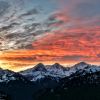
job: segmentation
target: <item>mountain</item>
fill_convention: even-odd
[[[38,71],[45,72],[46,70],[45,66],[41,63],[38,64],[32,68],[19,72],[23,74],[29,73],[30,75],[30,71],[32,73]]]
[[[41,63],[38,64],[32,68],[30,69],[24,70],[26,71],[21,71],[20,74],[21,74],[29,79],[29,80],[34,81],[44,78],[49,76],[58,78],[59,77],[65,77],[66,76],[65,72],[66,73],[67,70],[68,72],[67,68],[65,68],[61,65],[57,63],[53,64],[55,65],[50,65],[49,67],[44,65]]]
[[[3,70],[1,67],[0,69],[0,83],[4,83],[4,82],[8,83],[12,81],[26,81],[27,79],[20,74],[9,70]]]
[[[58,63],[53,64],[50,68],[51,69],[63,69],[64,67]]]
[[[14,71],[0,69],[0,91],[2,91],[5,93],[9,94],[12,98],[14,100],[40,100],[41,97],[41,100],[49,100],[53,99],[58,100],[66,100],[64,99],[73,100],[75,97],[75,100],[100,100],[100,95],[99,97],[100,89],[100,66],[94,65],[89,64],[84,62],[79,62],[81,63],[76,64],[69,68],[66,68],[61,65],[58,63],[56,63],[52,65],[44,65],[41,63],[38,64],[32,68],[17,73],[13,72]]]
[[[65,68],[61,65],[59,63],[55,63],[54,65],[49,66],[49,68],[47,68],[47,70],[52,71],[54,72],[52,73],[60,73],[58,72],[63,71],[67,68]]]
[[[75,72],[80,72],[84,71],[85,73],[83,74],[88,73],[92,73],[100,71],[100,66],[88,64],[84,62],[81,62],[77,64],[73,66],[72,66],[71,70],[73,70],[75,74]]]
[[[91,65],[84,62],[81,62],[73,66],[68,70],[67,70],[65,74],[66,74],[66,77],[63,77],[59,78],[59,82],[58,80],[55,87],[50,87],[50,84],[48,87],[44,87],[41,91],[36,97],[39,99],[36,100],[40,100],[39,98],[41,98],[41,100],[52,100],[52,99],[59,100],[66,100],[64,99],[73,100],[99,100],[100,98],[100,71],[100,67],[95,65]],[[40,80],[41,85],[44,81],[45,80],[47,80],[47,78],[45,78],[42,83]],[[58,66],[52,67],[53,68],[59,68]],[[46,83],[46,82],[44,83],[48,84],[51,82]],[[49,79],[49,81],[51,80],[53,79]]]
[[[65,76],[65,73],[67,69],[63,67],[63,66],[58,63],[56,63],[52,65],[47,68],[47,71],[50,76],[61,77]]]
[[[4,70],[0,68],[0,100],[20,100],[16,98],[18,97],[15,97],[20,95],[20,92],[24,92],[23,91],[26,87],[27,85],[29,89],[31,83],[30,82],[27,78],[18,73],[8,70]],[[9,94],[9,96],[7,95],[6,94]],[[5,94],[2,93],[4,92]]]
[[[73,67],[77,69],[83,69],[89,66],[91,66],[85,62],[81,62],[79,63],[78,63],[71,67]]]
[[[47,70],[46,70],[45,66],[41,63],[38,64],[32,68],[30,69],[24,70],[26,71],[21,71],[20,74],[21,74],[27,78],[31,81],[35,81],[39,79],[44,78],[44,76]]]
[[[45,73],[46,69],[45,66],[41,63],[37,64],[34,68],[34,71],[44,71]]]
[[[34,84],[30,82],[27,78],[18,73],[8,70],[6,70],[0,69],[0,100],[26,100],[24,99],[28,100],[29,97],[29,99],[29,100],[31,100],[33,99],[30,99],[31,97],[32,96],[27,96],[32,93],[34,93],[32,92],[26,93],[28,92],[26,91],[31,91],[31,87],[32,89],[32,91],[33,91],[34,88],[34,90],[35,92],[35,90],[34,87],[35,88]],[[6,94],[3,94],[4,93]]]
[[[88,64],[84,62],[79,62],[81,63],[76,64],[73,66],[69,68],[66,68],[59,64],[60,63],[55,63],[54,65],[50,65],[49,67],[44,65],[41,63],[38,64],[34,67],[30,69],[20,72],[20,74],[21,74],[26,77],[30,80],[32,81],[36,81],[47,77],[50,76],[48,77],[52,77],[58,80],[58,78],[61,78],[68,77],[77,72],[85,71],[84,72],[83,74],[89,73],[93,73],[99,71],[100,71],[100,67],[98,66]]]
[[[41,91],[38,97],[37,95],[38,99],[36,100],[40,100],[39,98],[41,98],[41,100],[66,100],[68,99],[69,100],[100,100],[100,72],[88,73],[87,73],[84,75],[81,74],[83,73],[77,73],[77,72],[71,75],[71,76],[60,79],[59,84],[56,88],[48,88],[50,89],[44,88],[42,91],[41,89],[42,93]],[[43,95],[44,94],[46,95]]]

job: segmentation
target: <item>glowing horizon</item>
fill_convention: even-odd
[[[26,69],[41,62],[45,64],[52,64],[57,62],[64,65],[66,64],[68,65],[77,63],[81,61],[87,62],[93,64],[100,64],[100,1],[96,0],[95,1],[87,0],[74,0],[76,1],[70,0],[38,0],[40,1],[34,0],[0,0],[0,32],[0,66],[5,69],[9,69],[11,70],[18,71],[22,69]]]

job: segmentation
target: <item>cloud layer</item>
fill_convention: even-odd
[[[43,0],[45,3],[42,2],[42,0],[39,1],[35,0],[15,0],[0,0],[0,18],[1,16],[0,23],[0,55],[1,65],[7,66],[7,68],[12,67],[9,69],[16,69],[19,65],[18,70],[20,66],[27,66],[35,64],[39,62],[45,62],[50,63],[58,62],[65,63],[81,61],[96,62],[98,63],[100,59],[100,7],[99,9],[100,4],[100,0],[68,0],[55,0],[51,1],[47,0]],[[25,62],[23,65],[23,61]]]

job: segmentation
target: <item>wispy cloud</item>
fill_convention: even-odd
[[[66,62],[73,61],[78,61],[82,60],[87,61],[93,61],[98,62],[100,59],[100,41],[100,7],[99,9],[100,4],[100,0],[94,0],[96,1],[90,0],[56,0],[51,1],[52,3],[48,0],[47,1],[46,5],[40,1],[38,1],[34,0],[34,2],[37,2],[38,6],[33,4],[32,6],[33,0],[23,0],[22,1],[18,0],[15,1],[13,0],[4,1],[6,0],[0,0],[0,17],[1,15],[0,24],[0,49],[3,53],[0,54],[0,59],[6,61],[5,64],[18,65],[25,66],[34,64],[38,62],[42,62],[51,61],[55,62],[58,61],[62,61]],[[48,9],[44,9],[43,5],[46,6],[50,6],[46,8]],[[52,6],[54,3],[57,7]],[[23,61],[25,61],[25,64],[22,64]]]

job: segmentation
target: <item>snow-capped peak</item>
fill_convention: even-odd
[[[73,73],[80,72],[84,72],[84,74],[88,73],[92,73],[100,71],[100,66],[99,66],[88,64],[84,62],[81,62],[75,65],[71,68],[70,67],[70,72]]]
[[[49,68],[51,69],[63,69],[63,66],[58,63],[56,63]]]
[[[80,63],[74,65],[73,68],[77,69],[78,70],[83,69],[89,67],[90,67],[90,65],[84,62],[80,62]]]
[[[46,71],[46,70],[45,66],[41,63],[37,64],[34,68],[35,71]]]
[[[56,64],[52,65],[48,68],[47,69],[47,70],[50,75],[57,76],[61,76],[65,74],[65,68],[61,65],[58,63],[54,63]]]
[[[31,81],[35,81],[39,79],[44,78],[44,76],[47,71],[45,67],[42,63],[40,63],[38,64],[32,68],[26,70],[19,73],[26,77]]]
[[[47,71],[46,70],[45,66],[41,63],[38,64],[32,68],[19,72],[20,73],[23,75],[34,75],[35,72],[40,72],[38,73],[43,72]]]
[[[84,62],[81,62],[69,68],[68,69],[64,67],[58,63],[56,63],[53,65],[46,66],[41,63],[38,64],[34,67],[30,69],[26,70],[22,72],[19,73],[21,74],[28,78],[32,81],[35,81],[42,78],[45,78],[46,76],[59,77],[63,78],[64,77],[68,77],[73,74],[77,72],[82,72],[83,70],[85,75],[87,73],[91,73],[95,72],[100,71],[100,67],[93,65],[88,64]]]
[[[7,83],[12,81],[16,81],[17,82],[18,81],[23,82],[27,82],[28,80],[20,74],[16,72],[10,71],[12,70],[5,69],[5,70],[1,68],[0,69],[0,83],[4,83],[3,82]]]

